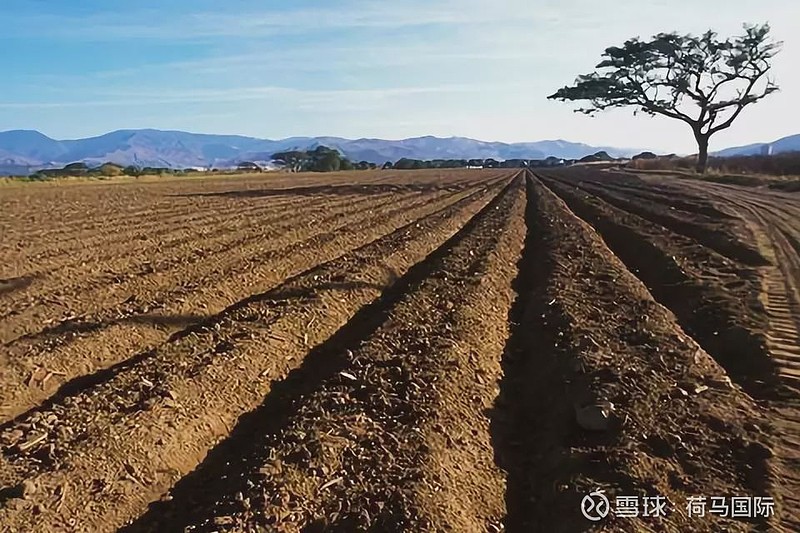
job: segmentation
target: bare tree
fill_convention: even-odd
[[[714,31],[709,31],[700,36],[660,33],[648,41],[631,38],[621,47],[610,47],[605,50],[602,61],[595,67],[600,71],[577,77],[574,86],[562,88],[547,98],[568,101],[588,100],[592,105],[575,111],[590,114],[610,108],[632,106],[652,116],[660,115],[683,121],[690,126],[698,145],[697,171],[703,173],[706,169],[709,140],[712,135],[729,127],[745,108],[778,90],[773,80],[768,77],[772,58],[779,52],[781,44],[771,39],[769,25],[745,25],[743,35],[721,40]]]

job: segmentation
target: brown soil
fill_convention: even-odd
[[[608,172],[590,176],[583,172],[549,173],[545,181],[566,200],[572,209],[595,227],[609,246],[648,287],[657,300],[674,312],[680,325],[728,371],[729,377],[760,403],[765,412],[758,426],[769,433],[774,456],[768,462],[769,484],[783,502],[773,527],[785,531],[796,531],[800,526],[800,454],[800,402],[798,382],[800,371],[800,248],[799,202],[795,194],[686,180],[676,183],[668,178],[648,176],[642,181],[627,175]],[[721,227],[707,219],[710,212],[697,214],[697,209],[682,209],[681,217],[694,220],[695,232],[689,233],[674,224],[657,225],[658,215],[647,215],[664,209],[655,204],[640,202],[635,209],[628,209],[635,201],[608,203],[609,195],[598,185],[619,190],[642,190],[672,198],[693,198],[692,205],[710,206],[730,220],[723,228],[729,242],[734,239],[755,250],[765,263],[751,262],[747,256],[738,257],[739,261],[719,254],[720,248],[707,246]]]
[[[0,196],[0,343],[0,531],[620,531],[798,531],[800,341],[800,205],[791,193],[723,185],[576,168],[538,176],[512,171],[359,172],[328,175],[264,175],[162,182],[54,183],[4,187]],[[667,518],[586,520],[580,513],[581,498],[599,486],[612,496],[666,496],[672,504]],[[696,496],[772,496],[778,504],[773,519],[688,518],[685,499]],[[575,421],[579,409],[610,402],[614,405],[604,431],[588,431]]]

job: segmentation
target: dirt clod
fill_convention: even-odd
[[[20,487],[20,493],[23,498],[27,499],[34,495],[37,491],[37,486],[35,482],[31,480],[24,480]]]

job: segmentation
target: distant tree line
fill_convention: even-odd
[[[335,150],[321,145],[311,150],[295,150],[279,152],[272,155],[272,159],[283,164],[287,169],[297,172],[305,171],[320,172],[329,172],[355,170],[369,170],[378,168],[375,163],[364,161],[354,163]],[[478,168],[518,168],[556,166],[571,163],[575,160],[565,160],[554,157],[549,157],[541,160],[531,159],[512,159],[501,161],[492,158],[482,159],[444,159],[424,160],[408,158],[402,158],[395,162],[388,161],[380,167],[384,169],[411,170],[422,169],[449,169],[473,167]]]
[[[131,165],[123,167],[117,164],[108,162],[96,167],[91,167],[83,162],[69,163],[62,168],[42,169],[29,176],[34,179],[41,179],[59,177],[72,177],[76,176],[99,177],[112,177],[125,175],[130,176],[172,174],[182,174],[190,172],[192,170],[180,170],[164,167],[140,167]]]
[[[283,164],[287,169],[297,172],[329,172],[359,170],[375,170],[379,165],[367,161],[353,162],[336,150],[323,146],[318,146],[311,150],[303,151],[296,150],[280,152],[272,155],[272,159]],[[549,157],[543,160],[527,159],[512,159],[499,161],[492,158],[482,159],[445,159],[425,160],[402,158],[394,163],[387,162],[380,168],[404,170],[427,169],[483,168],[517,168],[557,166],[574,163],[574,160],[566,160],[554,157]],[[93,168],[83,162],[76,162],[57,169],[42,169],[30,176],[33,179],[45,179],[57,177],[80,176],[100,177],[158,175],[181,175],[198,172],[194,169],[176,169],[165,167],[141,167],[132,165],[124,166],[108,162]],[[256,163],[247,161],[239,164],[236,170],[261,172],[263,169]],[[604,152],[599,152],[580,161],[587,161],[613,160]]]
[[[293,171],[327,172],[377,169],[377,164],[364,161],[354,163],[344,156],[338,151],[321,145],[311,150],[303,151],[298,150],[279,152],[272,155],[272,159],[283,163],[285,167]]]
[[[709,157],[707,170],[713,175],[745,175],[749,174],[760,175],[787,176],[800,176],[800,151],[768,155],[754,155],[723,157]],[[664,156],[657,156],[653,155],[646,157],[634,157],[627,166],[640,170],[681,170],[685,171],[694,169],[696,165],[696,160],[694,156],[682,157],[673,154]],[[793,180],[796,187],[800,188],[800,180]],[[757,177],[753,179],[753,183],[758,183]]]

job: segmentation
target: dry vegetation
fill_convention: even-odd
[[[710,181],[748,186],[767,186],[774,189],[793,191],[800,191],[800,151],[766,156],[715,157],[709,158],[707,175],[703,177]],[[695,178],[694,167],[697,161],[692,157],[660,157],[653,159],[638,159],[626,164],[627,168],[647,172],[663,172],[667,174],[677,174]]]

